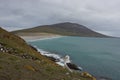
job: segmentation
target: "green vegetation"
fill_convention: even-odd
[[[28,29],[25,29],[12,32],[16,34],[27,33],[43,33],[41,32],[48,33],[57,34],[61,35],[70,36],[74,36],[89,37],[108,37],[108,36],[101,34],[91,30],[86,27],[85,26],[74,23],[70,23],[69,22],[65,23],[61,23],[57,24],[49,25],[40,26]]]
[[[56,64],[52,61],[45,57],[39,54],[37,51],[27,44],[26,43],[24,40],[19,37],[0,28],[0,80],[95,80],[95,78],[91,77],[86,77],[84,76],[80,73],[72,73],[70,72],[66,69]]]

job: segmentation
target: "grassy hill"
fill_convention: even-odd
[[[95,78],[88,76],[84,73],[72,73],[70,72],[66,69],[56,64],[47,58],[41,55],[33,48],[27,44],[26,43],[24,40],[19,37],[0,28],[0,80],[95,80]]]
[[[62,23],[50,25],[39,26],[37,27],[26,29],[14,31],[12,32],[16,34],[25,33],[38,33],[39,32],[50,33],[62,35],[72,36],[76,36],[89,37],[108,37],[108,36],[98,33],[92,30],[87,28],[87,27],[84,26],[79,24],[66,22],[67,23]]]

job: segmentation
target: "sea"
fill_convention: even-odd
[[[69,55],[73,63],[83,68],[83,71],[86,71],[98,78],[105,78],[100,80],[120,80],[120,39],[118,38],[99,38],[81,37],[73,37],[65,36],[63,37],[50,39],[36,40],[32,41],[28,41],[28,43],[34,46],[35,46],[40,49],[48,52],[51,53],[57,54],[62,56]]]

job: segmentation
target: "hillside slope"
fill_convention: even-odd
[[[108,36],[98,33],[92,30],[87,28],[87,27],[84,26],[79,24],[66,22],[67,23],[61,23],[57,24],[49,25],[40,26],[28,29],[18,30],[19,31],[14,31],[12,32],[17,34],[24,33],[38,33],[39,32],[50,33],[62,35],[70,36],[74,36],[89,37],[108,37]]]
[[[95,80],[95,78],[86,76],[81,73],[71,73],[67,70],[65,68],[61,67],[50,60],[41,55],[33,48],[27,44],[26,43],[24,40],[19,37],[0,28],[0,80]]]

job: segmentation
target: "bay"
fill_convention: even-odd
[[[97,77],[104,77],[111,78],[113,80],[120,80],[120,39],[114,38],[98,38],[80,37],[70,37],[66,36],[66,37],[57,38],[53,39],[39,40],[31,42],[27,42],[30,44],[36,46],[41,49],[54,53],[59,54],[63,56],[68,55],[71,57],[72,62],[80,66],[86,71],[92,74]]]

